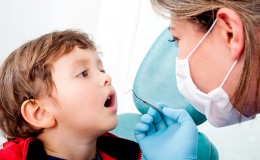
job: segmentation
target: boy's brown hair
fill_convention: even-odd
[[[23,119],[21,112],[21,106],[24,101],[29,100],[33,103],[33,99],[37,99],[42,95],[46,95],[50,97],[53,89],[55,87],[52,78],[52,62],[61,56],[67,54],[76,46],[83,49],[91,49],[96,50],[96,47],[94,43],[86,33],[74,30],[67,30],[63,31],[56,31],[42,36],[26,43],[11,53],[0,68],[0,128],[6,138],[10,140],[20,137],[22,138],[31,137],[35,137],[42,132],[42,129],[37,130],[35,129]]]

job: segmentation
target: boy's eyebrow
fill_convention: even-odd
[[[72,65],[75,66],[77,66],[83,64],[88,64],[89,63],[89,59],[75,59],[77,60],[73,61]]]
[[[72,66],[75,67],[82,65],[85,65],[90,63],[90,60],[88,59],[75,59],[77,60],[73,61]],[[97,58],[96,63],[98,66],[102,66],[103,68],[103,63],[101,59],[99,58]]]

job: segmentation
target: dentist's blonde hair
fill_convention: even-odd
[[[258,0],[196,0],[151,0],[152,5],[156,12],[165,17],[168,17],[176,20],[181,19],[188,20],[199,26],[203,32],[206,32],[214,21],[216,14],[219,8],[229,8],[235,11],[241,18],[243,24],[244,30],[245,39],[244,56],[245,57],[244,62],[243,70],[236,90],[232,98],[234,105],[236,109],[243,113],[243,112],[247,106],[245,104],[248,98],[248,89],[254,84],[256,84],[254,101],[253,107],[255,113],[259,104],[257,104],[257,97],[259,96],[260,74],[260,42],[259,38],[260,26],[260,1]]]

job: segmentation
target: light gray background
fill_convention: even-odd
[[[105,67],[111,75],[113,79],[113,83],[118,93],[118,114],[129,112],[138,112],[133,103],[131,94],[122,94],[127,90],[131,89],[135,74],[145,54],[161,31],[168,25],[169,21],[157,16],[152,10],[149,1],[139,0],[72,0],[46,0],[42,1],[38,0],[0,0],[0,64],[7,57],[9,53],[25,42],[46,33],[59,29],[73,28],[80,29],[91,34],[104,53],[104,60]],[[215,144],[218,149],[221,160],[253,160],[260,159],[260,124],[258,116],[256,120],[236,125],[223,128],[215,128],[206,122],[198,127],[200,131],[207,135],[210,140]],[[4,142],[5,138],[1,138],[0,141]]]

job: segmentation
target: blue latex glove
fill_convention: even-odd
[[[164,107],[163,103],[157,105],[162,108],[163,115],[158,112],[152,108],[149,108],[148,113],[143,115],[140,120],[135,129],[135,137],[140,146],[140,147],[146,160],[193,160],[197,159],[198,130],[194,122],[188,113],[183,109],[175,109]]]

